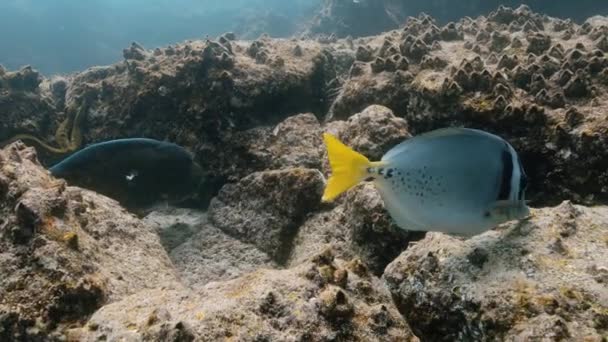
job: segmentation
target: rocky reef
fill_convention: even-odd
[[[577,22],[581,22],[594,15],[606,15],[608,8],[608,4],[592,0],[566,1],[540,0],[500,0],[466,1],[436,0],[432,1],[410,0],[358,0],[354,1],[334,0],[323,0],[316,14],[304,24],[304,34],[333,36],[344,38],[348,36],[357,37],[376,35],[382,32],[401,27],[407,17],[421,13],[430,14],[440,22],[445,23],[458,20],[462,17],[484,15],[500,6],[516,7],[525,4],[532,6],[534,10],[559,18],[569,18]]]
[[[125,50],[123,62],[48,80],[30,67],[0,73],[0,139],[9,143],[0,152],[0,340],[159,340],[320,341],[549,340],[600,341],[608,334],[608,224],[605,204],[608,199],[606,93],[608,85],[608,19],[594,16],[581,25],[537,13],[524,6],[515,9],[502,7],[482,17],[440,25],[427,15],[407,19],[404,28],[358,39],[330,37],[244,41],[229,32],[213,40],[189,41],[150,51],[135,42]],[[330,132],[371,159],[378,159],[394,145],[414,135],[443,126],[469,126],[497,133],[510,141],[519,152],[530,179],[528,194],[535,208],[529,220],[509,223],[467,240],[436,233],[427,234],[402,230],[393,223],[372,184],[361,184],[331,204],[319,201],[329,170],[321,133]],[[52,178],[43,166],[84,144],[137,135],[175,142],[191,150],[205,173],[201,201],[189,208],[158,207],[139,217],[122,209],[116,201]],[[11,139],[15,135],[38,150]]]
[[[591,208],[577,206],[566,201],[557,207],[535,210],[530,221],[505,225],[497,230],[463,241],[441,234],[432,233],[402,254],[387,267],[383,277],[402,312],[415,333],[423,340],[537,340],[545,338],[552,340],[586,340],[601,341],[606,335],[608,313],[606,305],[608,299],[606,262],[608,225],[605,207]]]

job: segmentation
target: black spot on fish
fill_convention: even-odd
[[[500,189],[497,200],[505,200],[509,199],[511,188],[511,180],[513,173],[513,166],[512,157],[509,149],[506,144],[501,154],[502,162],[502,173]]]
[[[384,168],[379,168],[378,171],[379,176],[380,175],[384,175]]]
[[[388,169],[386,174],[386,178],[392,178],[394,169],[390,168],[392,169]]]
[[[521,200],[523,199],[523,195],[527,187],[528,183],[528,179],[521,162],[519,158],[519,156],[517,156],[517,161],[519,166],[520,174],[520,181],[519,188],[518,199]]]

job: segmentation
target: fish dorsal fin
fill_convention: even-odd
[[[384,161],[388,160],[405,150],[409,146],[413,143],[418,143],[434,139],[452,136],[473,136],[477,137],[482,136],[495,137],[492,135],[483,131],[469,128],[450,127],[435,130],[418,135],[403,142],[397,145],[385,154],[382,159]]]
[[[486,135],[490,136],[490,134],[480,130],[468,128],[456,127],[447,127],[449,128],[444,128],[424,133],[418,136],[418,138],[423,139],[429,139],[448,136],[463,135],[475,136]]]

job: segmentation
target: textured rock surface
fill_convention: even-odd
[[[602,19],[591,19],[583,25],[543,16],[523,6],[515,10],[502,7],[486,16],[475,19],[466,18],[440,28],[433,19],[424,15],[409,19],[402,30],[355,40],[353,44],[359,56],[342,84],[328,116],[329,120],[346,118],[372,104],[382,104],[393,110],[395,115],[406,118],[410,131],[415,134],[450,125],[461,125],[480,128],[496,133],[510,140],[519,151],[531,180],[530,194],[536,204],[557,203],[561,198],[586,203],[605,201],[608,195],[605,184],[606,136],[604,91],[607,83],[603,80],[607,64],[605,54],[602,50],[606,24]],[[443,31],[454,31],[455,35],[444,35]]]
[[[238,138],[233,145],[231,137],[253,127],[264,126],[271,127],[292,114],[311,112],[321,115],[329,105],[327,90],[331,79],[335,78],[338,60],[318,42],[262,39],[254,41],[236,41],[229,34],[214,41],[190,41],[161,49],[149,50],[134,42],[124,53],[124,61],[108,67],[94,67],[65,80],[63,93],[58,90],[56,98],[50,95],[51,91],[29,91],[22,95],[7,94],[7,107],[0,107],[1,113],[15,117],[1,123],[0,142],[18,133],[29,133],[57,145],[56,131],[62,121],[78,117],[78,126],[83,128],[83,143],[92,143],[115,138],[142,136],[175,142],[193,151],[201,165],[205,166],[208,193],[201,194],[207,199],[232,177],[243,177],[242,171],[223,167],[233,160],[231,153],[238,148]],[[5,94],[3,85],[0,93]],[[16,111],[8,104],[21,110]]]
[[[35,132],[45,138],[53,134],[46,134],[56,127],[53,122],[54,116],[62,116],[61,108],[58,108],[60,104],[55,103],[53,98],[49,93],[49,82],[44,80],[39,73],[28,66],[17,71],[11,72],[5,70],[0,65],[0,114],[3,118],[0,121],[0,142],[1,142],[18,132],[22,133]]]
[[[204,202],[208,201],[227,182],[234,182],[252,172],[287,167],[317,168],[318,136],[312,133],[321,130],[313,116],[321,121],[344,120],[374,104],[387,106],[396,116],[406,119],[408,131],[414,134],[449,125],[461,125],[485,129],[505,137],[519,150],[531,180],[530,196],[536,205],[556,204],[565,199],[587,204],[608,201],[607,151],[604,89],[608,88],[607,35],[605,18],[595,17],[580,25],[571,21],[546,17],[523,6],[516,9],[501,7],[485,16],[474,19],[468,17],[442,26],[426,15],[408,19],[403,28],[374,36],[356,39],[278,40],[263,38],[252,42],[235,40],[229,33],[213,41],[193,41],[151,51],[135,43],[125,51],[123,62],[107,67],[96,67],[64,79],[41,80],[38,88],[16,85],[22,91],[1,91],[7,98],[8,120],[1,122],[0,141],[20,132],[29,132],[54,142],[61,122],[81,115],[84,142],[89,143],[116,137],[147,136],[176,142],[192,150],[205,170]],[[3,71],[3,75],[20,74],[16,79],[41,78],[33,70],[25,69],[16,73]],[[302,139],[287,138],[295,135],[307,136]],[[295,113],[313,113],[291,117]]]
[[[279,262],[284,262],[291,247],[293,238],[299,225],[306,215],[319,205],[324,185],[322,174],[318,170],[297,168],[278,171],[270,171],[254,173],[235,184],[226,185],[212,201],[209,208],[209,217],[212,224],[238,239],[251,243],[270,255]]]
[[[165,226],[165,230],[174,231],[176,226],[182,226],[184,231],[192,231],[197,232],[182,243],[169,250],[170,256],[183,284],[193,288],[201,287],[210,282],[235,278],[245,273],[252,272],[260,268],[274,268],[278,267],[272,260],[270,256],[253,245],[242,242],[208,223],[205,214],[195,210],[182,210],[181,215],[174,220],[178,221],[169,227]],[[189,218],[198,218],[195,222]]]
[[[18,143],[0,152],[0,327],[0,340],[62,336],[68,326],[75,339],[193,340],[407,340],[412,337],[407,322],[422,340],[519,340],[532,339],[599,340],[607,334],[606,213],[603,205],[608,199],[606,93],[608,85],[608,19],[596,16],[581,25],[535,13],[525,6],[517,9],[502,7],[484,17],[464,19],[441,26],[426,14],[408,20],[402,29],[360,39],[325,37],[312,39],[237,41],[229,33],[214,40],[187,42],[151,51],[135,43],[124,51],[125,61],[109,67],[98,67],[64,78],[45,79],[29,68],[14,72],[0,70],[0,139],[23,131],[59,146],[79,145],[81,130],[85,144],[116,137],[147,136],[174,141],[194,152],[205,171],[207,203],[188,203],[200,209],[157,208],[142,220],[120,209],[114,201],[55,181],[36,163],[33,151]],[[434,233],[407,248],[423,235],[404,232],[393,224],[371,183],[359,185],[332,203],[319,203],[329,169],[321,134],[328,131],[373,160],[409,136],[447,125],[478,127],[502,135],[518,149],[530,178],[529,195],[537,207],[568,200],[598,207],[564,205],[537,210],[530,222],[512,223],[465,241]],[[318,253],[329,246],[344,263]],[[382,287],[389,287],[395,306]],[[374,277],[383,275],[385,286]]]
[[[327,251],[310,261],[288,270],[260,270],[231,281],[208,284],[198,292],[176,289],[162,289],[146,291],[105,307],[94,315],[85,328],[73,331],[71,337],[86,341],[127,339],[132,340],[214,340],[229,339],[241,341],[313,341],[336,340],[381,341],[417,341],[390,300],[390,296],[379,280],[370,276],[356,261],[348,263],[333,259],[331,252]]]
[[[388,266],[383,277],[394,297],[398,306],[416,334],[423,340],[524,340],[548,338],[552,340],[601,341],[608,333],[608,207],[585,208],[565,202],[556,207],[535,210],[529,222],[514,223],[464,241],[438,233],[432,233],[405,252]]]
[[[34,150],[16,142],[0,151],[0,275],[0,340],[42,340],[51,333],[58,333],[70,325],[82,323],[101,306],[142,290],[177,283],[173,268],[155,232],[123,209],[114,201],[88,191],[66,186],[65,182],[52,179],[39,164]]]
[[[289,263],[294,266],[310,257],[317,251],[329,246],[335,249],[335,253],[342,258],[346,259],[357,257],[376,275],[381,275],[386,265],[407,248],[410,241],[418,240],[423,237],[423,233],[404,231],[394,224],[385,209],[382,200],[372,184],[367,183],[348,192],[339,205],[330,210],[323,211],[312,216],[301,226],[293,243],[293,249],[290,256]]]
[[[486,14],[499,6],[517,6],[522,3],[526,3],[538,10],[549,15],[564,18],[570,18],[575,21],[584,21],[587,17],[599,14],[604,15],[608,12],[608,4],[591,0],[575,2],[547,0],[490,0],[467,2],[446,0],[424,1],[398,0],[361,0],[353,1],[331,0],[324,0],[321,7],[315,17],[307,23],[305,33],[309,34],[334,37],[344,37],[351,36],[355,37],[376,35],[387,30],[399,28],[409,14],[427,13],[432,15],[442,22],[454,21],[466,16],[473,17]],[[510,18],[508,14],[501,14],[500,18],[506,21]],[[442,35],[449,37],[449,33],[442,31]]]
[[[174,208],[162,208],[149,213],[143,220],[144,224],[148,225],[156,230],[164,247],[167,251],[182,284],[192,288],[199,288],[213,281],[232,279],[260,268],[277,268],[270,256],[253,245],[242,242],[208,223],[206,213],[196,209]]]
[[[234,182],[256,171],[272,170],[297,167],[312,168],[319,168],[321,164],[322,148],[321,124],[312,113],[293,115],[274,126],[263,126],[237,132],[221,138],[222,142],[216,145],[218,150],[208,152],[219,157],[206,159],[205,164],[208,169],[216,170],[218,177]]]
[[[407,123],[404,119],[396,117],[389,108],[377,105],[371,105],[362,111],[351,116],[343,122],[330,122],[327,126],[327,131],[335,134],[346,144],[366,156],[371,160],[379,160],[386,152],[399,143],[411,137],[408,128]]]
[[[207,221],[206,213],[201,211],[183,208],[176,208],[168,206],[164,208],[156,208],[145,216],[142,220],[144,224],[152,228],[157,232],[164,247],[169,252],[187,241],[194,235],[201,231],[202,228]]]

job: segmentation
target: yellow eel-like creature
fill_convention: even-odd
[[[18,140],[28,140],[34,142],[44,149],[51,153],[58,154],[65,154],[73,152],[80,148],[82,143],[81,118],[81,111],[78,111],[73,118],[70,116],[60,123],[55,135],[55,139],[59,147],[55,147],[33,135],[27,134],[19,134],[14,136],[1,144],[1,146],[4,146]]]

